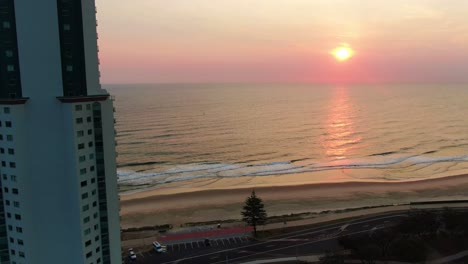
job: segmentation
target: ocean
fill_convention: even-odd
[[[115,97],[118,164],[118,181],[122,191],[148,188],[173,183],[184,183],[196,179],[214,179],[249,177],[285,177],[302,174],[306,177],[323,177],[315,180],[321,182],[336,182],[332,175],[346,175],[337,181],[402,181],[433,178],[468,173],[468,85],[425,84],[411,85],[398,84],[334,85],[299,84],[146,84],[142,85],[103,85]],[[324,171],[328,174],[318,174]]]

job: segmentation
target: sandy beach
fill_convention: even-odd
[[[468,174],[459,175],[430,179],[401,182],[382,182],[360,181],[321,183],[307,182],[299,185],[290,174],[287,182],[285,177],[275,177],[275,179],[258,178],[244,179],[239,184],[239,179],[205,180],[199,180],[175,184],[168,184],[161,187],[137,192],[121,194],[121,204],[122,228],[170,224],[177,226],[184,223],[234,219],[239,219],[242,205],[246,198],[254,188],[257,194],[263,199],[269,216],[295,213],[312,212],[368,206],[375,206],[427,200],[468,199]],[[337,181],[344,180],[338,177]]]

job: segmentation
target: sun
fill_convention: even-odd
[[[336,59],[341,62],[349,59],[354,55],[354,51],[347,45],[343,45],[341,46],[340,46],[331,51],[331,53],[335,58]]]

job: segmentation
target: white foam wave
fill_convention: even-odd
[[[295,163],[288,161],[271,162],[259,164],[191,164],[179,165],[163,171],[151,172],[136,172],[128,170],[118,170],[118,183],[128,185],[152,185],[184,181],[203,178],[217,178],[259,176],[283,175],[327,170],[348,169],[371,168],[390,168],[396,166],[412,166],[432,164],[447,162],[468,162],[468,156],[447,156],[435,157],[413,156],[390,155],[383,157],[376,157],[364,159],[348,159],[329,162],[324,162],[314,163],[311,159],[299,165],[295,165]]]

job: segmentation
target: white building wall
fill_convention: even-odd
[[[18,47],[23,97],[31,98],[24,105],[11,105],[11,117],[13,142],[2,142],[1,146],[7,149],[12,145],[15,149],[14,157],[5,156],[5,162],[16,162],[16,168],[0,167],[0,174],[6,173],[7,177],[15,173],[18,181],[5,180],[9,192],[3,197],[11,202],[8,209],[12,217],[7,220],[12,229],[9,233],[15,239],[11,244],[14,251],[17,264],[24,263],[32,264],[39,263],[95,263],[102,255],[100,244],[100,225],[99,209],[92,204],[97,201],[97,194],[92,194],[97,187],[97,182],[91,182],[97,172],[89,170],[94,162],[89,157],[94,151],[94,146],[90,147],[88,142],[94,142],[94,134],[87,135],[88,127],[92,128],[92,120],[89,124],[86,118],[92,115],[92,108],[87,110],[86,103],[82,103],[84,109],[78,113],[75,108],[75,104],[61,102],[56,98],[63,95],[59,32],[57,9],[57,0],[15,0]],[[103,104],[104,145],[106,157],[106,174],[111,252],[112,263],[121,263],[119,212],[116,173],[112,102],[108,99]],[[88,94],[95,95],[108,93],[100,88],[97,58],[95,9],[93,0],[82,0],[86,67]],[[20,202],[20,208],[10,208],[13,201]],[[76,124],[76,118],[83,117],[83,124]],[[77,131],[85,130],[83,137],[77,137]],[[19,193],[13,196],[11,188],[19,189]],[[86,144],[84,150],[77,149],[80,143]],[[87,186],[81,187],[82,179],[87,179]],[[88,158],[81,164],[80,159],[84,155]],[[15,214],[21,214],[21,220],[15,219]],[[24,257],[18,257],[19,250],[24,253]],[[91,257],[86,258],[86,253],[93,252]],[[82,195],[87,192],[89,197],[83,199]],[[23,246],[17,243],[18,239],[23,240]],[[84,205],[89,205],[89,210],[83,210]],[[86,247],[86,242],[91,239],[92,243]],[[86,173],[81,174],[82,168],[86,168]],[[85,223],[84,219],[89,216],[90,220]],[[21,232],[17,232],[16,227],[20,227]]]
[[[118,192],[116,169],[115,132],[114,128],[113,103],[109,98],[108,100],[101,102],[102,116],[102,126],[104,135],[103,139],[104,143],[105,163],[106,177],[108,215],[110,247],[111,251],[111,263],[119,263],[121,260],[121,253],[119,249],[121,248],[120,223],[120,210]]]
[[[32,109],[43,104],[51,109],[59,103],[54,97],[63,95],[62,86],[62,77],[58,23],[57,7],[56,0],[42,0],[38,1],[26,0],[15,0],[16,24],[20,70],[22,78],[22,85],[23,97],[28,97],[35,98],[28,104],[33,104]],[[53,111],[53,109],[43,111],[43,113]]]
[[[1,121],[0,134],[3,140],[0,140],[0,159],[2,162],[0,169],[0,177],[2,177],[3,193],[5,213],[5,217],[7,229],[7,236],[9,241],[10,263],[27,263],[27,257],[30,254],[28,244],[32,243],[27,236],[26,229],[31,219],[31,215],[28,210],[29,205],[27,202],[27,188],[25,188],[25,176],[28,171],[28,166],[26,158],[27,154],[26,148],[25,125],[23,121],[25,117],[25,109],[24,105],[0,105],[0,123]],[[16,165],[14,167],[10,166],[12,162]],[[20,215],[20,219],[15,218]]]
[[[76,149],[76,169],[75,173],[77,180],[76,185],[79,189],[81,214],[81,223],[83,251],[85,258],[84,263],[95,263],[102,262],[102,250],[100,232],[100,220],[98,194],[98,187],[96,171],[96,161],[95,144],[93,120],[93,113],[91,103],[82,103],[68,104],[73,108],[74,132],[74,146],[81,146]]]

